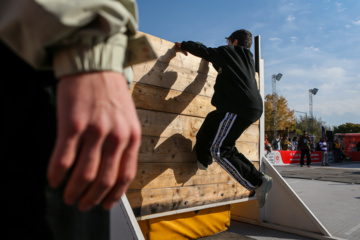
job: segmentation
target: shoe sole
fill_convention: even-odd
[[[264,201],[265,203],[268,195],[268,192],[271,190],[272,186],[273,179],[271,177],[266,187],[265,192],[265,199]]]
[[[268,197],[268,194],[272,187],[272,184],[273,180],[270,176],[270,178],[265,189],[265,194],[264,199],[263,203],[264,202],[262,206],[259,206],[259,208],[261,208],[265,205],[267,197]]]
[[[197,166],[199,170],[209,171],[208,170],[208,168],[203,165],[198,161],[197,162]]]

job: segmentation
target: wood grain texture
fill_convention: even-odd
[[[131,205],[136,216],[142,216],[156,213],[169,211],[199,206],[238,199],[253,196],[254,192],[250,192],[242,187],[242,186],[236,183],[226,182],[228,183],[220,183],[195,186],[188,186],[167,188],[151,189],[145,189],[140,192],[131,190],[127,192],[127,197],[132,200]]]
[[[133,66],[134,74],[134,82],[130,91],[132,95],[142,127],[142,140],[139,155],[137,175],[127,192],[127,196],[136,216],[140,216],[228,201],[251,196],[253,193],[245,189],[215,162],[209,166],[208,171],[202,171],[197,169],[194,147],[196,142],[196,135],[207,114],[215,109],[211,104],[211,98],[213,94],[213,87],[217,74],[216,70],[207,62],[191,55],[187,56],[175,51],[174,43],[149,35],[139,32],[138,35],[146,35],[159,59]],[[249,127],[236,142],[236,146],[258,169],[259,165],[259,121]]]
[[[180,134],[175,134],[170,137],[162,137],[142,136],[142,142],[139,153],[139,162],[152,162],[157,163],[161,162],[165,163],[170,162],[196,162],[196,158],[194,150],[194,146],[196,141],[194,137],[190,138],[185,138]],[[237,149],[246,156],[249,160],[254,161],[258,161],[258,143],[247,142],[237,141],[236,144]]]

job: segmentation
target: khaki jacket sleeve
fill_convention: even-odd
[[[123,72],[124,60],[128,37],[136,33],[138,26],[138,17],[136,0],[15,0],[0,0],[0,39],[31,65],[38,69],[53,69],[57,77],[83,72],[109,70]]]

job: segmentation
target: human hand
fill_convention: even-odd
[[[121,197],[135,177],[136,173],[138,152],[141,138],[141,128],[133,101],[129,92],[125,77],[121,73],[106,71],[104,72],[94,72],[68,76],[60,79],[58,87],[57,102],[58,134],[54,151],[50,160],[47,173],[50,186],[57,188],[64,180],[66,175],[70,173],[63,196],[65,203],[70,205],[77,202],[79,210],[86,211],[101,203],[103,208],[109,210]]]
[[[188,54],[188,52],[183,50],[182,48],[181,50],[181,43],[179,42],[175,42],[176,50],[180,52],[182,52],[186,57]]]

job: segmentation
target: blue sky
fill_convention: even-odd
[[[181,1],[167,0],[138,0],[140,26],[138,30],[173,42],[177,41],[190,40],[198,41],[210,47],[215,47],[226,44],[225,38],[238,29],[246,29],[252,32],[254,36],[260,35],[262,55],[265,65],[265,94],[272,94],[271,76],[280,72],[284,75],[276,85],[277,93],[287,98],[289,109],[297,111],[295,116],[304,116],[303,112],[309,113],[309,89],[318,88],[318,92],[313,98],[313,115],[325,122],[327,126],[336,126],[348,122],[360,124],[360,1],[356,0],[339,1],[327,0],[202,0],[185,0]]]

